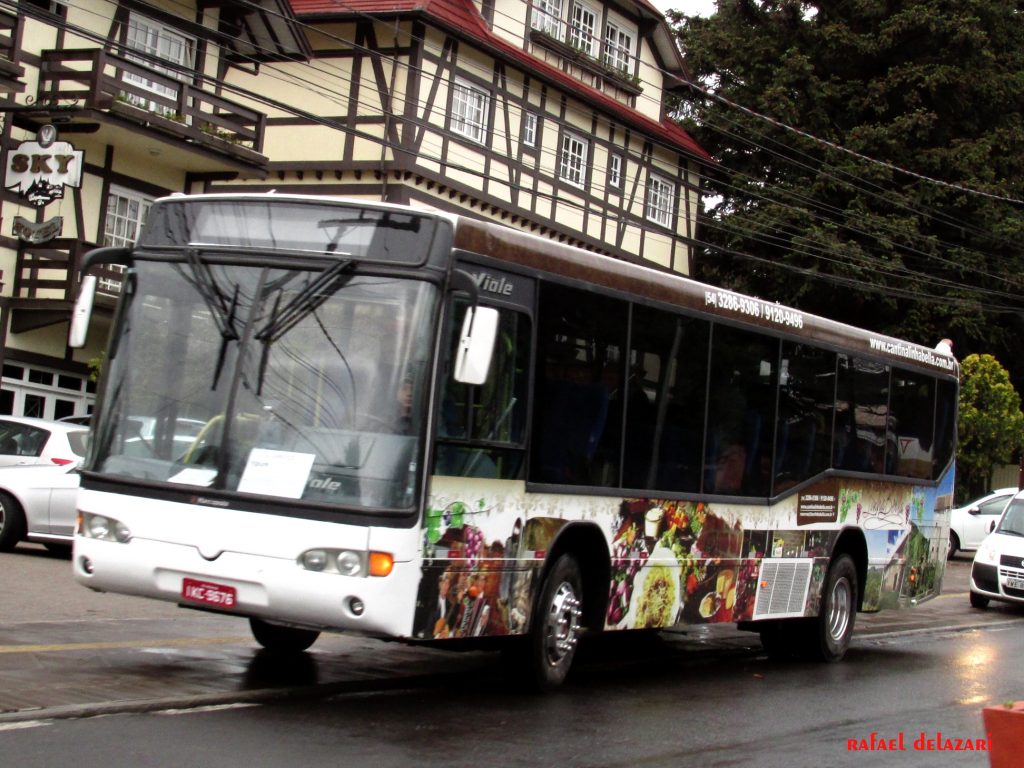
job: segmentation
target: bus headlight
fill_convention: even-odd
[[[349,577],[388,576],[394,568],[394,557],[388,553],[341,549],[327,549],[317,548],[304,551],[297,559],[298,565],[307,571],[330,573]]]
[[[327,565],[328,561],[327,553],[323,550],[316,549],[305,552],[300,556],[300,562],[305,569],[312,571],[323,571]]]
[[[122,543],[126,543],[131,540],[132,536],[130,529],[123,522],[107,516],[80,512],[77,527],[78,532],[84,537]]]
[[[362,558],[359,553],[348,550],[339,553],[336,559],[336,563],[339,573],[348,576],[357,576],[361,574],[362,568]]]

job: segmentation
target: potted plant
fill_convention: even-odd
[[[1024,701],[1013,701],[1000,705],[985,707],[982,712],[985,729],[989,736],[991,748],[989,758],[991,768],[1013,768],[1020,765],[1021,757],[1024,753]]]

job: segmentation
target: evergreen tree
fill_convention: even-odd
[[[721,97],[808,134],[800,135],[716,100],[695,95],[680,102],[688,127],[721,164],[706,185],[718,202],[707,211],[698,238],[713,245],[697,258],[698,278],[929,345],[943,337],[953,338],[957,355],[986,350],[1010,362],[1015,381],[1024,383],[1024,269],[1024,205],[998,198],[1024,199],[1024,18],[1019,1],[990,0],[849,0],[844,2],[719,0],[717,13],[709,18],[673,17],[693,77]],[[874,163],[815,141],[819,139],[883,163]],[[994,197],[968,193],[958,186],[988,192]]]

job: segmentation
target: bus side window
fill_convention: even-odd
[[[437,441],[435,474],[512,479],[521,477],[523,467],[527,381],[530,340],[530,322],[525,314],[505,309],[501,310],[497,339],[488,379],[483,385],[473,386],[455,381],[452,374],[458,338],[466,308],[465,303],[457,302],[454,308],[440,408],[437,420]]]
[[[852,471],[886,473],[886,444],[891,436],[888,397],[890,371],[887,365],[871,360],[840,354],[838,367],[833,467]]]
[[[710,323],[706,320],[678,315],[641,305],[634,305],[633,312],[623,471],[623,485],[627,488],[696,492],[700,489]]]
[[[935,446],[933,454],[933,460],[932,479],[938,479],[951,461],[956,438],[956,411],[958,400],[957,383],[941,380],[938,384],[936,402],[935,435]]]
[[[780,340],[754,332],[717,324],[713,329],[704,477],[704,492],[734,495],[767,496],[770,488],[770,472]]]
[[[784,341],[779,386],[779,411],[777,419],[773,494],[779,493],[826,470],[830,465],[831,438],[835,392],[836,354],[804,344]]]
[[[539,305],[536,402],[532,440],[530,479],[536,482],[584,486],[619,487],[625,393],[624,360],[628,322],[628,305],[623,301],[553,284],[541,284]]]
[[[931,376],[894,367],[892,377],[892,389],[890,397],[892,422],[895,438],[892,442],[898,452],[893,463],[895,474],[910,477],[932,479],[935,445],[935,381]]]

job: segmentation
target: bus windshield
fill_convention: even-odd
[[[425,407],[429,352],[438,302],[438,287],[413,279],[357,274],[351,260],[340,258],[313,270],[225,263],[214,254],[192,251],[187,260],[173,262],[138,259],[126,276],[120,316],[106,369],[106,397],[91,463],[94,472],[121,477],[369,509],[399,510],[412,508]]]

